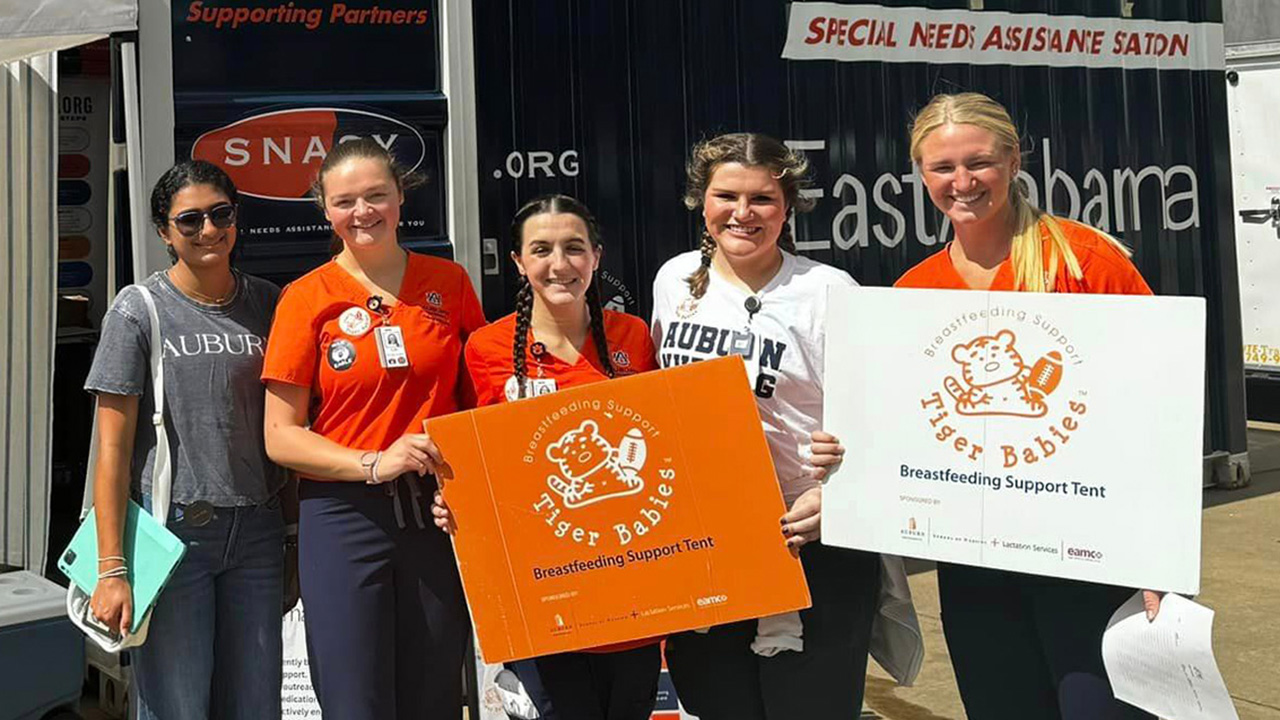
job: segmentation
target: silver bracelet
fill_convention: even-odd
[[[371,473],[371,477],[368,482],[373,485],[382,484],[378,474],[378,468],[383,454],[382,451],[378,451],[370,467]]]
[[[128,567],[123,565],[98,573],[98,579],[101,580],[114,577],[126,577],[128,574]]]

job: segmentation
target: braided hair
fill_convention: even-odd
[[[525,204],[514,216],[511,228],[514,252],[518,255],[522,252],[524,226],[527,220],[535,215],[554,213],[572,214],[582,220],[588,231],[588,241],[594,250],[603,247],[597,222],[586,206],[571,196],[554,194],[541,196]],[[518,398],[526,398],[527,374],[527,350],[534,295],[529,279],[522,274],[516,301],[516,320],[512,348],[513,371],[518,385]],[[608,377],[613,378],[615,374],[605,332],[603,310],[598,284],[594,276],[584,295],[589,315],[589,329],[601,368]]]
[[[794,151],[772,137],[758,133],[730,133],[700,142],[694,148],[686,168],[687,179],[684,200],[687,209],[694,210],[702,206],[711,179],[720,165],[727,163],[738,163],[747,167],[765,167],[780,184],[787,207],[787,217],[777,241],[779,248],[791,254],[797,253],[790,221],[794,211],[808,211],[813,207],[814,201],[801,195],[801,191],[807,184],[808,163],[802,154]],[[694,298],[701,298],[706,291],[711,264],[717,247],[714,239],[704,227],[699,247],[701,258],[700,266],[686,279],[690,292]]]

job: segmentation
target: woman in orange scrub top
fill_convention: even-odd
[[[322,162],[316,193],[342,247],[334,259],[290,284],[282,293],[269,339],[262,376],[267,385],[265,436],[270,458],[300,474],[299,567],[312,679],[325,717],[347,720],[384,720],[456,716],[461,705],[461,668],[471,628],[449,539],[430,528],[428,515],[438,451],[423,430],[423,420],[470,405],[461,371],[461,351],[467,336],[484,323],[479,303],[465,270],[455,263],[404,251],[396,239],[405,179],[386,150],[370,139],[338,143]]]
[[[1151,291],[1118,240],[1084,225],[1048,215],[1031,206],[1016,179],[1020,165],[1019,136],[1005,108],[982,94],[966,93],[936,96],[918,115],[912,128],[911,151],[933,202],[950,219],[956,239],[900,277],[896,287],[1041,292],[1151,295]],[[1135,592],[1131,589],[938,562],[938,577],[944,632],[967,715],[975,720],[1026,719],[1100,720],[1150,717],[1145,713],[1114,698],[1102,663],[1101,638],[1111,614]],[[1159,595],[1144,592],[1149,619],[1158,611]]]
[[[602,251],[599,229],[589,210],[575,198],[552,194],[531,201],[517,212],[512,223],[513,258],[521,277],[515,312],[472,334],[465,348],[466,367],[475,388],[479,405],[496,404],[655,369],[654,351],[647,324],[638,317],[602,309],[595,277]],[[661,664],[659,640],[655,638],[573,652],[561,653],[510,664],[538,709],[539,717],[550,720],[647,720],[654,707]],[[449,511],[438,496],[434,510],[439,527],[451,529]]]

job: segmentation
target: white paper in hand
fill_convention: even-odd
[[[1155,622],[1147,622],[1142,601],[1142,592],[1138,592],[1114,613],[1102,640],[1102,652],[1105,667],[1116,697],[1167,720],[1239,720],[1212,653],[1211,636],[1214,611],[1175,594],[1165,594]]]

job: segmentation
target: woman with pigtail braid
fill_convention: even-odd
[[[855,285],[849,274],[798,255],[788,224],[793,212],[809,210],[813,201],[801,194],[808,165],[803,156],[764,134],[736,133],[710,139],[694,147],[687,168],[686,207],[701,211],[703,228],[699,249],[670,259],[659,271],[654,284],[653,337],[664,367],[731,354],[743,355],[788,512],[781,518],[781,542],[802,562],[813,603],[809,610],[671,635],[666,646],[667,664],[683,706],[703,720],[788,720],[792,718],[859,718],[872,622],[876,614],[882,559],[874,554],[825,546],[820,543],[821,480],[844,452],[837,439],[819,429],[823,406],[823,349],[827,289]],[[733,342],[706,346],[681,339],[713,332]],[[885,567],[906,584],[900,560]]]
[[[611,360],[608,340],[605,330],[603,308],[599,293],[598,284],[593,281],[588,287],[586,296],[588,310],[590,314],[590,332],[595,345],[601,368],[608,377],[613,378],[616,374]]]
[[[526,355],[528,343],[528,335],[532,306],[532,287],[526,277],[521,275],[520,288],[517,293],[515,314],[516,326],[513,336],[512,349],[513,375],[517,380],[517,397],[522,398],[526,397]]]
[[[574,198],[552,194],[531,201],[517,212],[512,223],[512,259],[521,277],[515,312],[471,335],[463,355],[480,406],[547,394],[568,387],[597,382],[655,369],[655,357],[648,329],[642,319],[601,308],[599,289],[593,280],[603,252],[598,225],[588,209]],[[661,663],[658,637],[579,652],[555,654],[509,664],[537,708],[540,718],[567,720],[648,720],[654,706]],[[433,514],[439,527],[452,533],[452,514],[437,492]]]

